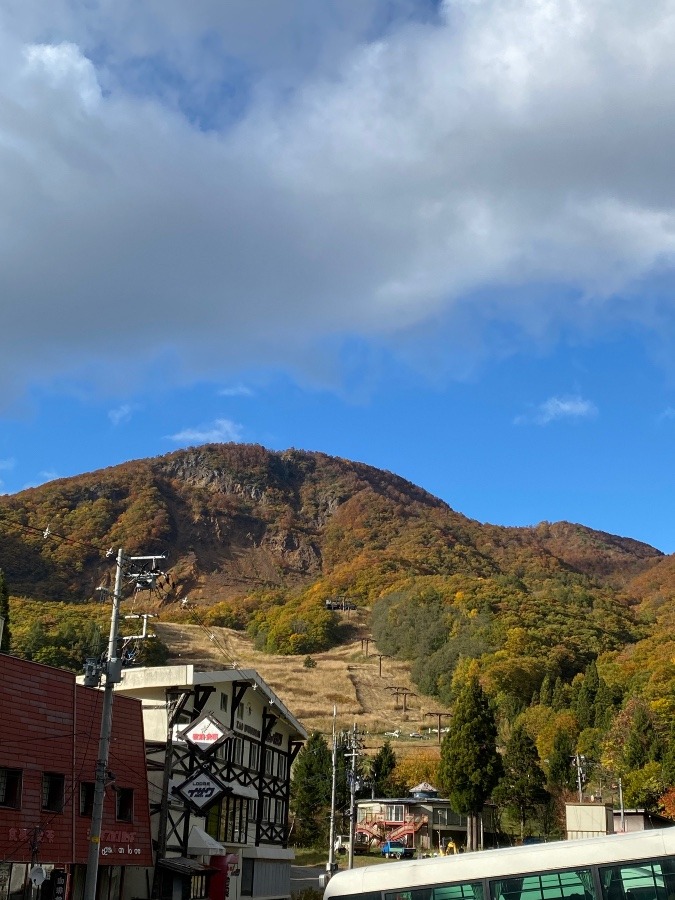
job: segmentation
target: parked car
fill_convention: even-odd
[[[408,847],[400,840],[389,840],[384,843],[381,848],[381,855],[387,858],[393,858],[400,859],[413,857],[415,852],[414,848]]]

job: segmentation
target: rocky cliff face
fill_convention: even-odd
[[[109,566],[103,553],[107,548],[121,546],[129,553],[166,553],[178,595],[196,590],[205,601],[214,602],[258,589],[308,584],[322,575],[361,557],[369,564],[409,566],[425,573],[451,574],[455,570],[479,574],[512,573],[538,566],[544,571],[576,571],[619,584],[651,567],[662,555],[649,546],[563,522],[519,530],[482,525],[465,517],[420,488],[388,472],[327,455],[293,450],[273,453],[259,446],[226,444],[194,448],[57,481],[0,499],[0,563],[14,594],[67,600],[88,598]],[[68,540],[42,537],[45,527]]]

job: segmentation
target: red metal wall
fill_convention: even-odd
[[[38,825],[42,831],[39,846],[39,861],[59,865],[87,862],[90,819],[80,815],[80,781],[93,782],[98,749],[102,695],[99,691],[77,685],[73,673],[0,654],[0,766],[23,770],[21,809],[0,808],[0,857],[15,862],[31,862],[31,839]],[[106,790],[101,847],[100,865],[152,866],[152,859],[141,703],[132,698],[114,697],[109,769],[114,774],[116,786],[134,789],[134,822],[117,822],[115,790],[111,787]],[[61,814],[42,810],[42,772],[65,774],[65,805]]]

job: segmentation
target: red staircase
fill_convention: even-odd
[[[409,815],[405,817],[405,822],[391,831],[388,836],[387,840],[397,840],[409,835],[413,835],[424,825],[428,823],[428,815]]]

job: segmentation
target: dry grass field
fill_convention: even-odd
[[[256,651],[247,635],[230,629],[192,624],[156,623],[157,636],[171,648],[171,662],[191,663],[203,668],[225,668],[234,664],[238,667],[255,669],[308,731],[317,730],[329,735],[332,727],[332,710],[336,706],[338,729],[349,728],[355,723],[367,736],[367,745],[372,748],[380,746],[389,732],[401,732],[391,740],[398,756],[403,756],[422,748],[429,749],[436,746],[437,734],[429,734],[429,729],[438,725],[438,719],[424,714],[444,708],[433,698],[411,694],[405,697],[405,712],[403,690],[412,690],[409,664],[385,657],[380,659],[373,643],[366,644],[367,629],[365,622],[350,622],[353,639],[348,643],[322,653],[311,654],[316,666],[307,669],[303,657],[271,655]],[[413,732],[425,737],[410,737]]]

